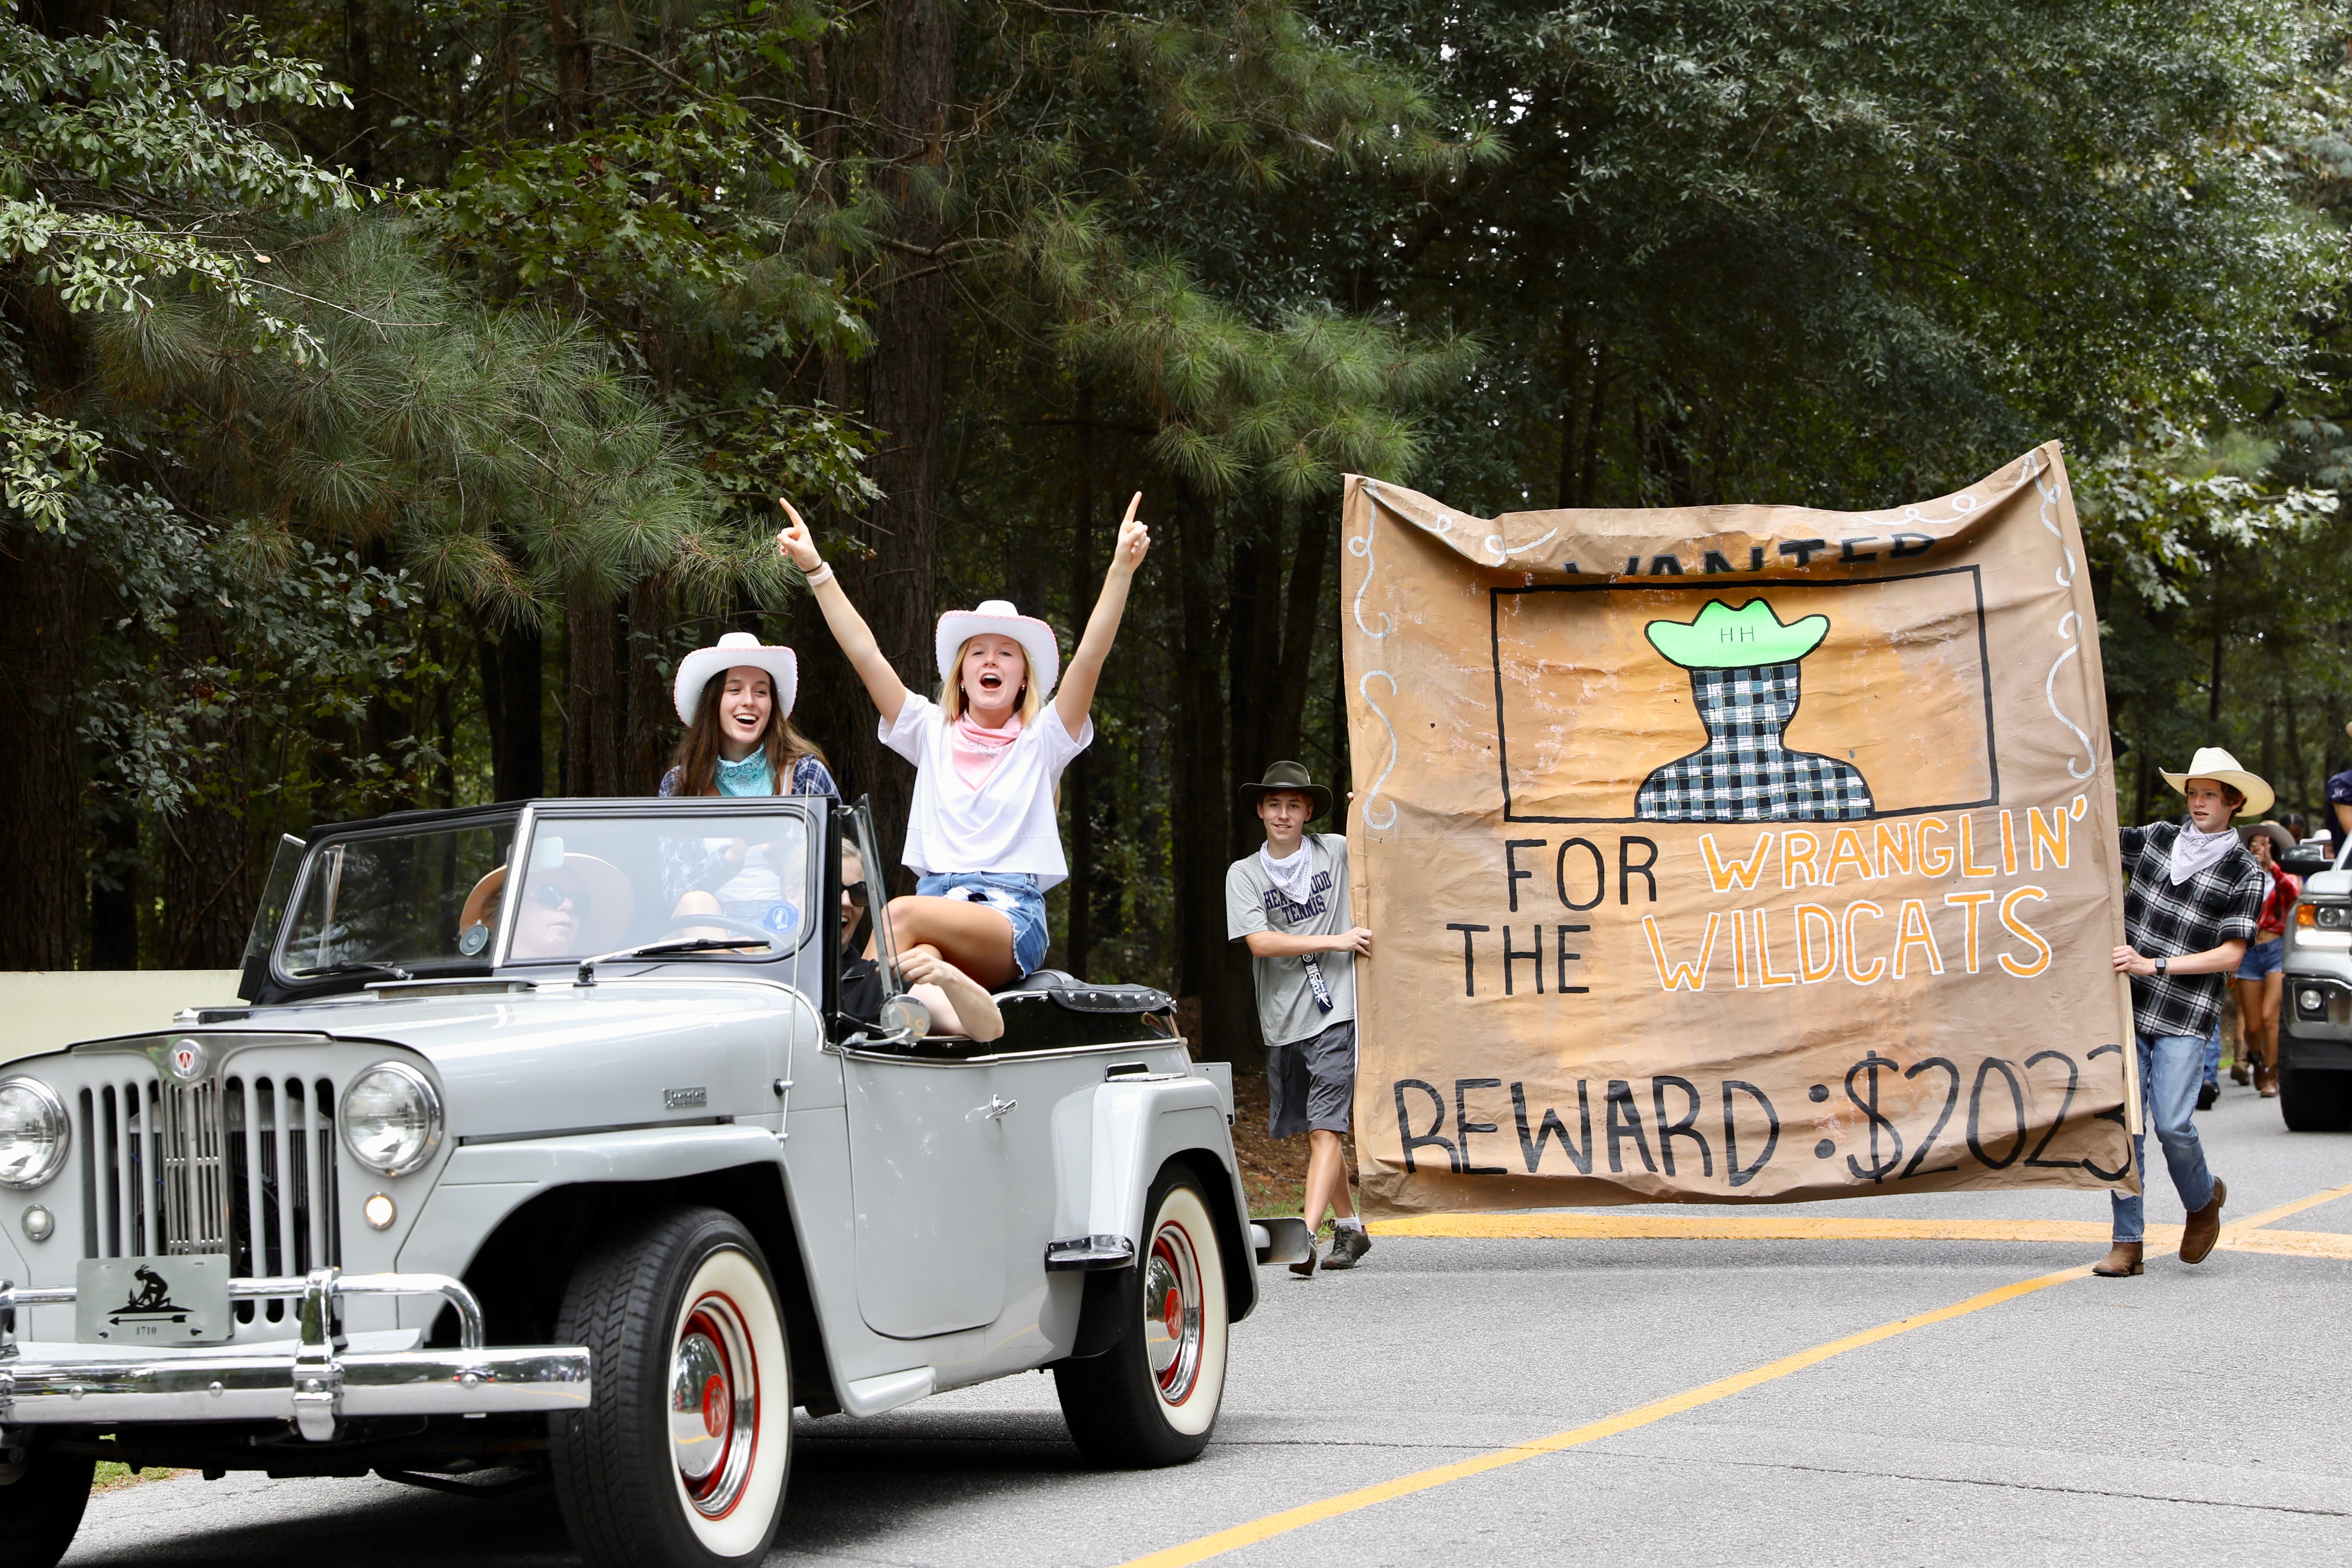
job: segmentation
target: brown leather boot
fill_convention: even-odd
[[[2116,1243],[2105,1258],[2091,1269],[2095,1276],[2105,1278],[2137,1276],[2144,1274],[2143,1255],[2143,1243]]]
[[[2211,1252],[2218,1241],[2221,1212],[2226,1200],[2226,1184],[2217,1178],[2211,1198],[2207,1205],[2188,1216],[2179,1253],[2181,1261],[2191,1264],[2201,1263]]]

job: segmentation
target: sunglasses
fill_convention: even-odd
[[[844,895],[862,906],[866,901],[868,884],[863,880],[843,884],[842,890]]]
[[[587,906],[586,898],[553,882],[541,882],[531,889],[529,897],[542,909],[551,911],[559,910],[568,903],[577,910],[584,910]]]

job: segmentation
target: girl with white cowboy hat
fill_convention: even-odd
[[[761,644],[751,633],[729,632],[714,647],[696,649],[680,661],[674,686],[674,706],[685,729],[673,763],[657,787],[661,796],[771,796],[782,795],[837,795],[838,789],[821,752],[789,722],[797,695],[797,658],[789,647]],[[663,883],[677,914],[723,914],[757,922],[782,935],[796,929],[800,908],[786,893],[798,884],[800,867],[772,864],[770,845],[753,845],[739,837],[664,840]]]
[[[986,986],[1003,988],[1038,967],[1048,938],[1042,893],[1068,876],[1056,822],[1055,791],[1064,769],[1093,739],[1090,704],[1123,614],[1132,577],[1149,548],[1148,530],[1136,517],[1142,497],[1136,493],[1121,523],[1101,594],[1066,672],[1052,628],[1000,600],[940,616],[935,647],[941,684],[936,702],[907,689],[821,557],[800,514],[780,499],[791,524],[778,535],[780,549],[801,569],[826,621],[878,710],[880,739],[918,768],[902,860],[919,874],[917,897],[894,899],[887,909],[898,953],[926,946]]]
[[[2126,945],[2112,951],[2114,969],[2130,976],[2139,1078],[2148,1127],[2156,1132],[2187,1218],[2179,1255],[2185,1263],[2201,1263],[2216,1245],[2228,1189],[2209,1169],[2193,1121],[2208,1037],[2219,1019],[2225,976],[2237,969],[2256,932],[2270,879],[2231,826],[2234,816],[2267,813],[2275,798],[2271,786],[2219,747],[2202,747],[2183,772],[2160,774],[2187,798],[2184,818],[2119,829],[2121,858],[2128,881],[2125,897]],[[2144,1212],[2141,1194],[2112,1191],[2112,1250],[2092,1271],[2102,1277],[2137,1276],[2143,1272]],[[2132,1159],[2146,1184],[2145,1134],[2134,1138]]]

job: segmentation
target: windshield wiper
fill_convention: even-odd
[[[596,984],[593,973],[594,966],[603,963],[663,955],[776,945],[772,939],[745,936],[726,938],[705,938],[672,941],[642,945],[591,957],[581,962],[575,984],[579,986],[593,986]]]
[[[414,978],[409,971],[395,964],[368,962],[342,962],[330,965],[293,971],[292,977],[298,979],[310,979],[336,977],[365,973],[380,973],[401,982]]]

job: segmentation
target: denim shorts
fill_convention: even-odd
[[[2249,945],[2235,973],[2235,979],[2250,981],[2257,981],[2282,972],[2284,945],[2283,937],[2273,937]]]
[[[966,899],[987,906],[1003,915],[1012,925],[1013,953],[1020,977],[1033,973],[1045,959],[1049,939],[1045,908],[1036,876],[1014,873],[955,872],[929,874],[919,878],[916,891],[920,896]]]

